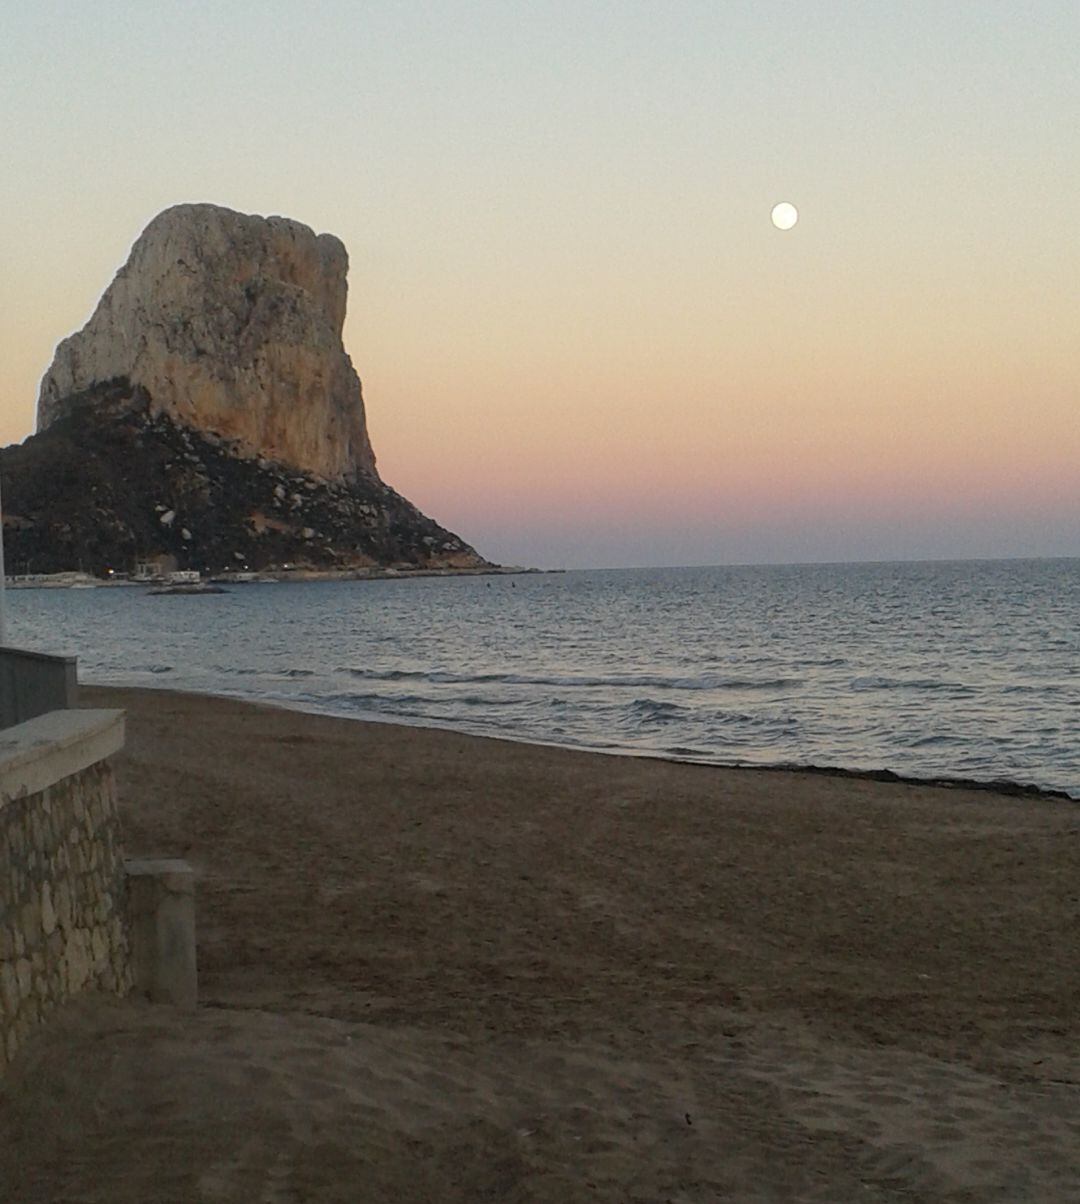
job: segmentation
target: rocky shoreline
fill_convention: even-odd
[[[410,580],[419,578],[473,576],[507,576],[563,573],[564,569],[543,569],[531,567],[488,564],[483,566],[456,568],[413,568],[409,566],[336,570],[309,569],[213,576],[209,583],[236,586],[254,584],[279,584],[333,581]],[[168,582],[164,577],[140,579],[118,576],[99,578],[86,574],[59,573],[52,575],[41,575],[31,579],[12,577],[5,579],[5,589],[132,588],[153,586]]]

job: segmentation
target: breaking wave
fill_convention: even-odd
[[[643,674],[581,675],[537,675],[497,671],[474,673],[460,673],[448,670],[373,669],[358,667],[339,667],[339,671],[363,680],[377,682],[422,681],[437,684],[496,684],[551,687],[562,689],[589,688],[679,690],[696,691],[731,690],[762,691],[797,688],[804,684],[800,677],[753,678],[708,674],[694,676]]]

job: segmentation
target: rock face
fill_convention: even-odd
[[[360,382],[341,340],[346,307],[348,256],[341,241],[286,218],[249,216],[206,203],[169,208],[149,223],[83,330],[62,341],[42,382],[38,405],[38,433],[48,429],[65,411],[66,399],[121,378],[149,397],[150,413],[233,441],[238,453],[264,457],[328,480],[375,476],[375,461],[367,432]]]
[[[37,434],[0,454],[4,493],[3,522],[10,572],[36,574],[72,570],[130,572],[146,564],[214,573],[226,570],[466,570],[492,567],[460,538],[433,522],[379,478],[368,436],[359,380],[341,342],[348,256],[339,240],[283,218],[250,217],[209,205],[184,205],[165,211],[146,228],[84,329],[61,343],[41,386]]]

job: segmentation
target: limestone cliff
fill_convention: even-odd
[[[64,412],[66,399],[121,378],[148,396],[152,413],[233,441],[240,453],[261,456],[328,480],[375,475],[375,462],[367,432],[360,382],[341,340],[346,307],[348,258],[342,242],[287,218],[250,216],[209,204],[186,204],[165,210],[147,226],[85,327],[59,344],[53,363],[43,379],[38,404],[38,432],[45,430]]]
[[[37,435],[3,452],[4,529],[12,572],[42,573],[83,567],[96,573],[128,571],[147,560],[214,573],[233,568],[350,570],[384,567],[433,571],[492,568],[465,542],[427,517],[380,479],[368,436],[360,383],[342,343],[348,257],[341,242],[288,219],[252,217],[209,205],[184,205],[163,212],[146,228],[84,329],[61,342],[40,389]]]

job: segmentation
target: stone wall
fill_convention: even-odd
[[[57,1005],[87,990],[126,994],[133,984],[113,772],[105,757],[123,743],[121,712],[69,711],[50,714],[0,734],[0,1071],[11,1059],[30,1031]]]

